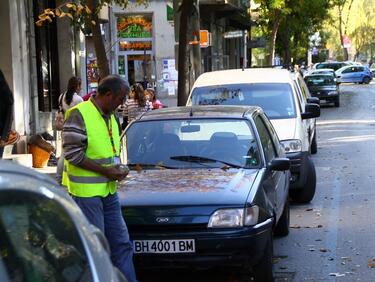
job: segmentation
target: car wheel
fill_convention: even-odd
[[[253,267],[254,281],[259,282],[272,282],[274,281],[273,272],[273,242],[272,233],[271,233],[262,257],[258,263]]]
[[[290,193],[292,200],[298,203],[309,203],[313,198],[315,193],[316,187],[316,176],[315,167],[313,161],[309,158],[307,158],[307,174],[306,181],[305,185],[304,185],[298,189],[294,190],[291,190]]]
[[[335,107],[339,107],[340,105],[340,99],[341,98],[337,97],[334,103]]]
[[[364,77],[362,82],[365,84],[369,84],[371,80],[370,77],[366,77],[368,76]]]
[[[313,137],[310,149],[311,154],[316,154],[318,150],[317,144],[316,133],[315,131],[314,137]]]
[[[274,233],[277,236],[286,236],[289,234],[290,216],[290,211],[289,200],[287,199],[284,206],[283,212],[275,228]]]

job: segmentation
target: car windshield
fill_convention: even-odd
[[[305,80],[308,86],[319,86],[330,85],[334,85],[335,83],[333,76],[323,75],[315,75],[313,76],[307,76],[306,75]]]
[[[8,275],[11,281],[87,281],[92,280],[92,276],[88,259],[82,241],[74,223],[68,214],[61,205],[52,199],[36,193],[23,191],[8,191],[0,196],[0,249],[2,253],[2,260]]]
[[[253,105],[260,106],[265,111],[269,118],[274,119],[279,119],[292,118],[296,117],[295,107],[293,98],[292,89],[288,83],[254,83],[252,84],[242,84],[220,85],[195,88],[192,93],[192,104],[195,105]]]
[[[254,168],[259,166],[260,160],[257,143],[254,137],[250,123],[246,120],[242,119],[184,119],[180,120],[164,120],[135,122],[128,128],[125,136],[126,140],[127,163],[131,169],[140,166],[144,168],[154,169],[163,168],[214,168],[233,167]]]
[[[335,71],[341,68],[342,67],[348,65],[344,63],[322,63],[324,64],[320,64],[316,65],[316,69],[321,69],[326,68],[335,70]]]

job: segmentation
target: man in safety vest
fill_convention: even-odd
[[[110,75],[103,79],[98,86],[98,94],[86,101],[81,103],[66,112],[64,126],[62,134],[65,159],[65,167],[63,175],[63,185],[67,186],[70,194],[90,222],[104,232],[110,244],[112,262],[126,277],[131,282],[136,280],[133,259],[133,248],[129,236],[126,224],[122,216],[120,204],[117,193],[117,182],[123,180],[128,173],[121,168],[119,159],[120,151],[120,137],[119,126],[113,112],[124,100],[130,90],[128,85],[118,76]]]

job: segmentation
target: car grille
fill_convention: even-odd
[[[187,224],[189,225],[181,224],[159,224],[157,225],[128,225],[129,232],[134,233],[144,233],[148,234],[153,233],[163,233],[168,232],[172,233],[187,232],[196,232],[198,231],[203,232],[207,231],[207,224]]]

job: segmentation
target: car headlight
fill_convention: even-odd
[[[286,153],[299,152],[302,150],[302,144],[301,140],[297,139],[293,139],[291,140],[285,140],[281,141],[281,144],[284,149]]]
[[[221,228],[240,227],[254,225],[258,222],[259,212],[259,207],[254,205],[254,206],[249,207],[242,209],[222,209],[215,211],[213,215],[210,217],[208,225],[209,228]]]
[[[330,95],[336,95],[339,93],[336,91],[331,91],[326,94]]]

